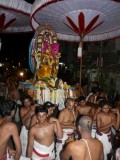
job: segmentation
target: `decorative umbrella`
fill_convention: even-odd
[[[6,32],[12,33],[15,32],[25,32],[32,31],[32,28],[31,30],[29,19],[31,11],[31,4],[28,3],[22,0],[0,0],[0,33],[3,32],[3,33]]]
[[[39,26],[39,25],[48,23],[47,24],[51,25],[56,32],[59,40],[73,41],[80,42],[79,45],[78,52],[78,56],[81,57],[80,70],[80,85],[81,87],[82,67],[82,49],[83,41],[100,41],[118,37],[120,36],[120,3],[114,2],[116,1],[104,0],[36,0],[32,7],[31,20],[31,24],[34,30],[35,29]]]

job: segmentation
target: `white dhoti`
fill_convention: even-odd
[[[22,148],[22,156],[25,157],[26,157],[26,153],[28,142],[28,131],[24,125],[21,130],[20,137]]]
[[[73,138],[74,134],[74,130],[72,129],[63,129],[63,138],[61,139],[57,139],[56,144],[56,156],[55,160],[60,160],[60,153],[63,148],[63,144],[64,145],[66,140],[69,138]]]
[[[107,134],[100,132],[101,133],[96,133],[96,138],[100,140],[102,142],[104,151],[104,160],[107,160],[107,153],[108,155],[111,151],[112,147],[110,140],[111,136],[111,132],[107,133]]]
[[[51,160],[55,159],[54,146],[54,142],[48,147],[38,143],[37,141],[34,141],[34,143],[32,155],[32,160]]]
[[[19,108],[17,106],[15,116],[15,122],[19,122],[20,121],[19,112]]]
[[[21,160],[32,160],[30,158],[21,156],[20,159]]]
[[[30,158],[21,156],[19,160],[32,160]],[[5,160],[14,160],[14,158],[13,157],[9,157]]]
[[[96,138],[96,135],[97,127],[94,123],[92,126],[92,130],[91,134],[92,138]]]
[[[7,153],[7,159],[4,160],[14,160],[14,157],[9,155],[8,150]],[[19,160],[30,160],[30,158],[21,156]],[[1,159],[0,158],[0,160],[1,160]]]
[[[19,108],[22,104],[23,103],[19,100],[16,101],[17,106],[16,104],[17,109],[16,107],[15,120],[15,122],[19,122],[20,121],[19,112]]]

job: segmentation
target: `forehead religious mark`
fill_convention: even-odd
[[[43,112],[38,114],[41,116],[45,115],[45,113]]]

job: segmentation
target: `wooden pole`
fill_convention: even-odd
[[[81,53],[80,62],[80,81],[79,79],[80,83],[79,81],[80,85],[80,90],[81,92],[81,88],[82,76],[82,55]],[[83,50],[83,41],[82,38],[79,44],[79,48],[80,46]],[[82,52],[82,51],[81,50],[81,52]]]

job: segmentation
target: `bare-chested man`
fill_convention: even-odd
[[[106,92],[102,89],[99,89],[99,97],[100,97],[104,99],[108,100],[108,96]]]
[[[93,103],[97,104],[96,103],[97,96],[99,96],[99,89],[100,88],[96,87],[92,89],[92,91],[91,95],[86,98],[87,101]]]
[[[48,101],[46,102],[42,105],[42,107],[47,109],[48,111],[48,117],[52,116],[51,115],[51,113],[52,115],[55,108],[55,105],[52,103]],[[35,113],[32,117],[31,121],[30,126],[31,127],[36,124],[38,120],[37,121],[37,117]]]
[[[97,137],[96,136],[97,127],[96,123],[97,115],[100,111],[101,109],[99,106],[100,101],[105,99],[101,97],[97,97],[96,102],[96,104],[92,103],[94,104],[92,104],[93,106],[90,111],[90,115],[88,115],[92,118],[93,122],[92,127],[92,132],[91,133],[93,138]]]
[[[0,110],[0,114],[2,117],[0,120],[0,160],[7,160],[7,155],[8,157],[7,151],[11,157],[12,156],[13,156],[15,160],[19,160],[20,159],[21,151],[21,146],[18,130],[16,124],[12,123],[11,121],[14,116],[15,112],[15,102],[10,100],[6,100],[2,105],[1,103]],[[8,142],[11,137],[12,136],[15,146],[16,151],[12,150],[8,147]]]
[[[13,82],[10,87],[11,87],[9,93],[9,99],[18,101],[19,99],[20,101],[20,94],[17,88],[17,87],[16,83]]]
[[[75,85],[75,89],[73,91],[73,96],[76,100],[80,95],[80,91],[79,87],[80,87],[79,83],[76,83]]]
[[[35,108],[37,104],[34,104],[32,107],[32,98],[29,96],[27,95],[23,97],[23,105],[24,105],[20,110],[20,116],[22,124],[23,125],[21,131],[20,136],[22,147],[22,156],[26,157],[24,156],[26,156],[26,152],[28,140],[28,132],[30,125],[31,119],[35,112]]]
[[[64,150],[62,151],[61,156],[61,160],[68,160],[71,156],[72,160],[102,160],[104,159],[103,152],[103,147],[102,143],[98,140],[91,137],[92,121],[92,119],[90,117],[86,116],[81,116],[83,117],[79,118],[77,125],[78,130],[80,133],[82,137],[82,139],[78,140],[68,143]]]
[[[59,160],[60,159],[59,155],[65,142],[68,138],[73,138],[74,134],[74,130],[76,129],[75,123],[76,121],[76,117],[74,109],[74,106],[75,102],[73,98],[68,98],[65,103],[65,107],[60,113],[58,119],[60,123],[63,130],[63,138],[61,139],[57,139],[56,146],[56,160]]]
[[[85,97],[81,96],[78,98],[78,106],[76,108],[76,113],[77,117],[81,115],[89,115],[91,108],[91,107],[86,104],[86,102]]]
[[[97,138],[103,143],[104,151],[104,160],[107,160],[107,154],[109,154],[110,153],[112,148],[110,140],[111,134],[111,127],[114,127],[115,129],[119,129],[119,123],[120,119],[119,110],[115,109],[110,109],[110,106],[108,102],[109,101],[103,100],[101,102],[100,100],[99,106],[101,109],[101,110],[97,115],[97,131],[96,138]]]
[[[32,158],[32,160],[39,160],[48,159],[52,160],[55,159],[54,148],[55,147],[54,142],[55,135],[59,138],[61,139],[63,136],[63,132],[58,120],[55,118],[50,118],[49,121],[47,117],[48,115],[48,111],[47,109],[40,106],[37,106],[35,110],[36,116],[37,114],[38,123],[33,126],[30,130],[29,135],[29,140],[28,144],[27,157]]]
[[[22,104],[20,100],[20,95],[19,91],[17,87],[17,83],[16,82],[12,82],[10,85],[9,90],[9,91],[8,95],[9,93],[8,97],[9,95],[8,99],[16,101],[16,108],[17,106],[15,116],[15,121],[18,122],[20,121],[19,112],[20,107]]]

